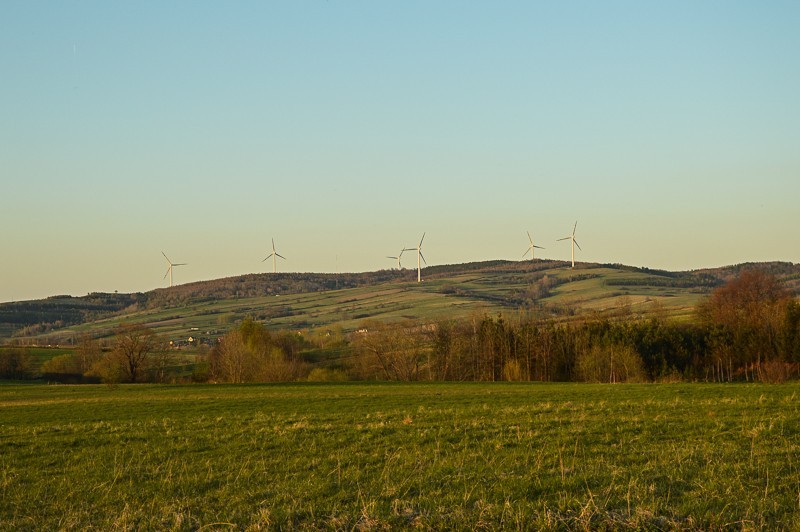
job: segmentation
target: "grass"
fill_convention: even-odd
[[[639,284],[650,278],[647,274],[609,268],[593,268],[584,270],[558,272],[557,276],[566,279],[582,274],[589,274],[596,277],[568,282],[555,288],[551,297],[543,301],[554,304],[578,306],[583,309],[601,312],[618,308],[623,304],[630,304],[633,312],[648,313],[653,302],[657,302],[674,317],[685,317],[693,314],[697,305],[704,296],[700,293],[684,289]]]
[[[220,529],[299,528],[370,529],[420,527],[444,529],[485,528],[598,529],[793,528],[800,518],[800,386],[734,385],[417,384],[343,384],[333,385],[291,384],[239,386],[72,386],[6,385],[0,387],[0,529]]]
[[[38,373],[45,362],[57,356],[76,353],[73,348],[55,347],[6,347],[0,346],[0,357],[10,350],[23,350],[27,352],[29,356],[30,368],[34,374]]]
[[[408,317],[426,318],[456,309],[459,316],[488,306],[478,301],[453,301],[438,292],[419,290],[415,285],[395,283],[390,286],[365,287],[335,291],[215,301],[173,309],[157,309],[109,319],[74,328],[79,331],[89,331],[99,328],[110,329],[121,321],[130,321],[144,324],[168,335],[185,335],[191,326],[200,329],[201,333],[209,331],[225,331],[235,320],[251,315],[268,317],[269,325],[280,328],[329,326],[335,324],[353,331],[367,316],[381,319],[398,320]],[[489,310],[498,310],[501,306],[490,306]]]
[[[77,334],[107,335],[122,321],[142,324],[173,340],[186,340],[189,336],[216,337],[225,333],[233,323],[249,315],[268,323],[270,328],[304,329],[337,326],[347,331],[355,330],[367,318],[394,321],[410,318],[429,320],[443,317],[460,318],[475,314],[517,313],[521,304],[520,296],[543,274],[567,281],[553,289],[551,297],[544,298],[539,302],[552,306],[568,306],[594,312],[613,312],[628,303],[634,312],[645,314],[652,311],[654,302],[658,302],[666,313],[675,317],[689,317],[702,296],[696,290],[649,285],[655,277],[644,272],[596,266],[573,269],[558,267],[536,272],[504,271],[457,273],[443,277],[426,278],[424,283],[400,281],[349,289],[208,301],[191,302],[182,307],[141,310],[47,333],[44,337],[63,342]]]

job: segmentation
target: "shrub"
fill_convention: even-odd
[[[0,378],[17,379],[27,379],[32,377],[31,357],[27,349],[16,349],[10,349],[0,350]]]
[[[306,379],[310,382],[342,382],[350,380],[348,376],[344,371],[338,369],[318,368],[313,368]]]
[[[576,359],[576,377],[580,380],[586,382],[643,382],[647,380],[642,361],[638,353],[632,348],[628,346],[614,345],[609,346],[595,345],[581,352]]]

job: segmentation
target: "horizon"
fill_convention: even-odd
[[[398,271],[398,268],[383,268],[374,270],[330,272],[303,271],[253,272],[236,274],[229,276],[210,279],[200,279],[181,283],[177,283],[172,286],[161,286],[142,291],[126,292],[117,290],[109,292],[105,291],[92,291],[85,294],[72,294],[62,293],[52,294],[39,298],[23,300],[0,301],[0,304],[43,300],[52,298],[67,297],[76,298],[106,294],[121,294],[126,295],[145,294],[158,290],[168,290],[194,284],[210,283],[254,275],[266,276],[297,275],[326,275],[330,276],[343,275],[359,275],[389,271]],[[686,270],[669,270],[616,263],[607,263],[576,261],[575,269],[570,266],[570,260],[541,258],[536,257],[535,262],[554,263],[553,269],[562,264],[564,270],[584,270],[586,266],[605,268],[630,268],[635,270],[671,273],[690,273],[738,267],[747,265],[788,264],[794,266],[798,264],[787,261],[770,261],[748,262]],[[431,265],[422,267],[422,273],[428,268],[441,268],[454,267],[477,264],[502,262],[512,264],[522,264],[531,262],[530,259],[515,260],[501,259],[488,259],[486,260]],[[414,274],[418,268],[403,266],[401,272],[408,272]],[[422,282],[427,281],[423,275]]]
[[[798,63],[800,4],[692,3],[661,5],[619,1],[557,5],[510,2],[479,4],[409,2],[399,5],[330,2],[278,5],[244,2],[233,5],[157,4],[110,5],[92,1],[79,4],[0,3],[0,65],[7,81],[0,88],[0,167],[5,177],[0,215],[0,302],[33,300],[61,294],[134,293],[167,287],[163,252],[182,267],[174,269],[175,285],[273,271],[262,259],[271,252],[271,238],[282,256],[277,273],[361,273],[393,268],[391,256],[425,238],[423,252],[430,265],[521,259],[531,233],[538,258],[569,262],[568,236],[577,220],[575,261],[683,272],[753,262],[800,262],[797,199],[800,195],[800,158],[794,145],[800,134],[800,67]]]

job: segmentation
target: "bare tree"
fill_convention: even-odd
[[[708,299],[699,309],[700,315],[710,325],[716,328],[712,336],[711,349],[716,371],[722,377],[727,372],[728,381],[736,370],[743,370],[746,376],[750,367],[759,379],[763,379],[761,372],[763,363],[769,361],[782,364],[784,356],[781,351],[780,334],[784,327],[791,296],[774,276],[757,269],[743,270],[740,275],[723,286],[714,290]]]
[[[233,330],[220,339],[220,341],[212,353],[212,373],[215,378],[224,382],[237,383],[244,382],[249,375],[252,364],[253,354],[244,341],[240,330]]]
[[[77,346],[75,355],[78,373],[85,374],[90,371],[91,367],[102,358],[102,351],[98,342],[88,334],[82,334],[77,340]]]
[[[387,380],[412,381],[423,379],[423,370],[430,368],[430,355],[432,354],[429,328],[412,321],[408,321],[401,324],[389,324],[368,320],[356,334],[355,343],[365,378],[379,378]]]
[[[228,332],[210,354],[210,370],[213,378],[221,381],[235,383],[250,382],[290,381],[296,379],[303,371],[303,364],[280,347],[262,324],[248,317],[236,328]],[[290,339],[290,334],[278,335],[278,339]]]
[[[127,381],[135,383],[143,380],[152,358],[157,352],[165,350],[165,343],[152,330],[136,324],[122,324],[115,330],[115,346],[112,356],[119,365],[122,372]]]

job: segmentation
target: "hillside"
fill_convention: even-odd
[[[84,332],[104,337],[121,321],[145,324],[179,342],[190,336],[212,339],[224,333],[234,322],[250,315],[274,328],[305,329],[323,327],[339,327],[346,331],[356,329],[365,319],[394,320],[413,318],[459,317],[475,313],[513,313],[522,309],[562,320],[592,312],[608,313],[623,310],[645,315],[656,310],[678,317],[687,317],[705,294],[746,267],[758,267],[778,277],[796,294],[800,289],[800,265],[778,262],[740,265],[687,272],[671,272],[618,265],[581,263],[572,271],[565,262],[539,260],[531,262],[493,261],[428,267],[423,270],[424,283],[416,283],[416,270],[384,270],[362,273],[328,274],[300,273],[252,274],[188,284],[136,294],[91,294],[81,297],[55,296],[42,300],[0,304],[0,343],[15,340],[36,343],[60,343]]]

